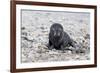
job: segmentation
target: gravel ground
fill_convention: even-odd
[[[90,14],[88,13],[84,13],[66,12],[62,12],[46,11],[38,11],[26,10],[22,10],[21,14],[22,18],[21,23],[21,61],[22,63],[33,62],[39,62],[62,61],[79,60],[89,60],[90,58],[90,28],[89,30],[90,22]],[[48,36],[50,28],[50,26],[54,23],[58,23],[62,24],[63,27],[65,32],[67,32],[72,39],[76,42],[76,48],[71,47],[67,47],[69,48],[77,50],[77,52],[73,52],[69,50],[65,50],[63,53],[61,50],[57,50],[53,49],[54,50],[48,50],[47,43],[48,45]]]

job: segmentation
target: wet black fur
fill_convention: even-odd
[[[49,45],[48,46],[50,50],[54,48],[58,50],[63,50],[66,48],[64,47],[70,46],[74,47],[73,41],[70,37],[66,32],[64,32],[62,25],[58,23],[54,23],[51,27],[50,29],[49,38]]]

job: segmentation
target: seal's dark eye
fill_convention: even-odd
[[[54,30],[56,29],[52,28],[53,31],[56,31]]]

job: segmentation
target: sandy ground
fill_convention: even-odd
[[[22,13],[21,28],[21,61],[22,63],[33,62],[39,62],[56,61],[62,61],[79,60],[89,60],[90,58],[90,52],[89,54],[90,48],[90,31],[89,27],[90,25],[89,21],[90,19],[90,15],[89,13],[85,13],[65,12],[61,12],[39,11],[26,10],[22,10],[21,15]],[[50,28],[50,26],[54,23],[58,23],[62,24],[63,27],[65,32],[67,32],[72,39],[77,42],[77,46],[76,48],[70,47],[67,48],[78,49],[78,52],[76,53],[71,52],[73,51],[66,50],[63,53],[61,50],[57,50],[53,49],[54,50],[48,50],[47,46],[46,46],[48,43],[48,36]],[[80,52],[83,51],[85,52]]]

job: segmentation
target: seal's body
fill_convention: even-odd
[[[64,32],[62,25],[58,23],[54,23],[51,27],[50,29],[49,38],[49,49],[53,49],[54,48],[58,50],[62,49],[66,49],[64,48],[71,45],[72,47],[73,45],[74,47],[73,42],[72,40],[66,32]]]

